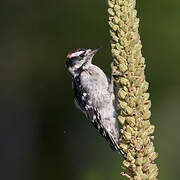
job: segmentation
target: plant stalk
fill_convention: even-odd
[[[147,92],[149,85],[145,77],[145,58],[143,57],[141,52],[142,46],[138,30],[139,26],[139,20],[137,17],[137,12],[135,8],[136,0],[108,0],[108,9],[111,40],[111,44],[113,60],[112,72],[114,76],[114,80],[117,87],[119,88],[118,93],[118,106],[120,110],[118,118],[122,126],[121,130],[121,142],[120,147],[127,155],[126,159],[123,162],[123,166],[124,170],[121,174],[131,180],[157,180],[158,170],[157,166],[154,161],[157,157],[157,153],[155,152],[155,148],[152,141],[154,137],[152,136],[155,126],[150,123],[151,111],[150,112],[151,102],[149,99],[149,93]]]

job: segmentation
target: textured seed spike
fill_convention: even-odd
[[[136,0],[108,0],[109,9],[108,9],[111,40],[112,56],[114,58],[112,70],[112,74],[118,74],[115,78],[115,83],[119,89],[118,94],[118,105],[121,110],[118,119],[122,126],[121,133],[122,133],[121,142],[124,142],[120,146],[123,151],[127,153],[127,159],[123,162],[123,166],[126,171],[121,173],[124,176],[132,180],[142,180],[146,179],[157,180],[158,169],[154,161],[157,157],[152,141],[153,140],[152,135],[155,127],[150,123],[151,111],[150,112],[151,103],[149,99],[149,94],[147,91],[150,84],[146,81],[144,72],[145,66],[145,60],[141,52],[142,47],[140,37],[138,30],[139,26],[139,20],[137,17],[137,12],[135,8]]]

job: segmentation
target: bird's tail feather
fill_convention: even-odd
[[[112,135],[109,135],[108,141],[110,146],[113,151],[117,151],[121,153],[119,154],[122,154],[125,159],[126,157],[126,153],[120,148],[119,143],[120,145],[119,141],[117,142]]]

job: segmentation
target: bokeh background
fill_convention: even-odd
[[[8,0],[0,2],[0,118],[0,180],[7,180],[84,180],[108,180],[123,179],[120,175],[122,158],[111,150],[105,141],[87,121],[83,115],[74,107],[71,86],[71,77],[65,67],[66,55],[69,50],[79,47],[97,47],[101,45],[102,49],[97,53],[93,62],[103,68],[106,73],[110,75],[110,68],[111,58],[108,27],[107,7],[106,1],[88,0]],[[180,120],[179,116],[180,106],[180,26],[180,0],[153,0],[149,1],[137,0],[138,15],[141,19],[140,30],[143,47],[143,54],[146,59],[147,66],[146,71],[147,79],[150,83],[150,89],[152,104],[152,123],[156,125],[155,140],[156,149],[159,154],[158,163],[160,171],[159,180],[179,180],[180,174]]]

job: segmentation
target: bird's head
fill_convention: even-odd
[[[77,71],[82,68],[82,69],[89,68],[87,67],[91,64],[92,60],[92,59],[95,54],[100,48],[94,49],[87,49],[83,48],[79,48],[77,49],[76,49],[72,51],[70,51],[66,57],[67,59],[66,61],[66,65],[71,74],[75,73]]]

